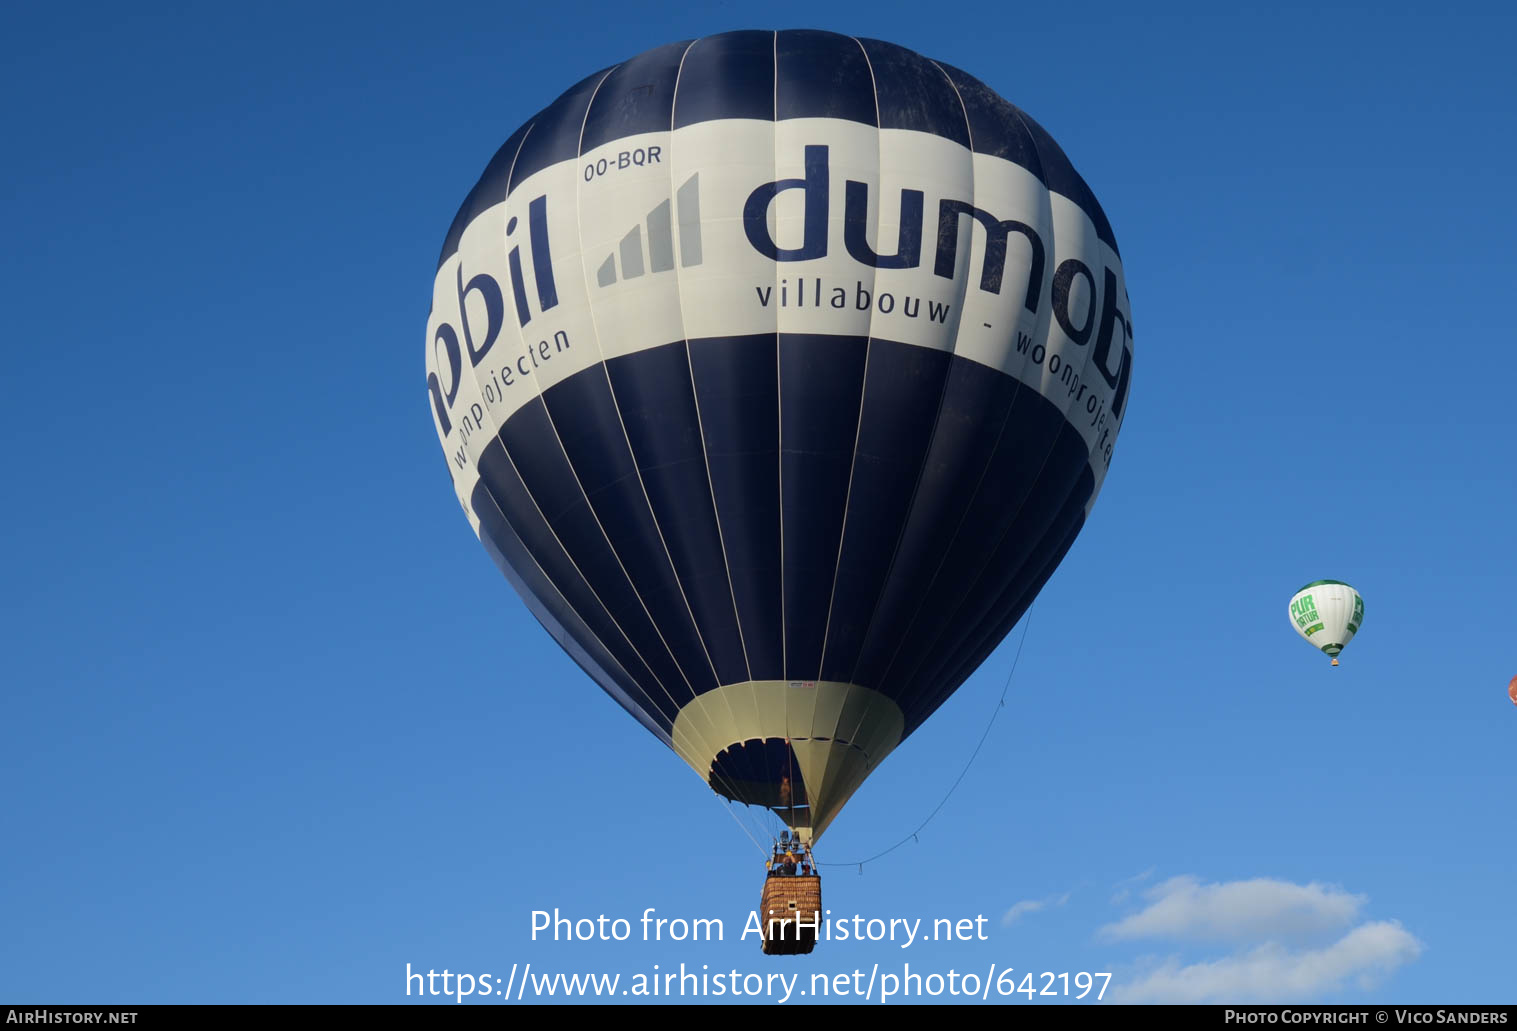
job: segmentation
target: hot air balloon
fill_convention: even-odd
[[[1339,666],[1337,656],[1352,639],[1362,625],[1364,609],[1363,599],[1352,586],[1338,580],[1319,580],[1305,585],[1291,599],[1289,609],[1292,625],[1303,638],[1332,658],[1331,666]]]
[[[1514,705],[1517,705],[1517,676],[1514,676],[1508,687],[1508,694],[1510,699]]]
[[[428,403],[459,502],[483,545],[534,616],[595,682],[727,800],[772,809],[806,846],[819,838],[870,772],[945,701],[1016,624],[1074,541],[1095,503],[1125,416],[1132,373],[1133,321],[1114,233],[1090,189],[1043,127],[971,75],[889,43],[816,31],[741,31],[661,46],[583,79],[512,133],[463,202],[441,248],[426,333]]]

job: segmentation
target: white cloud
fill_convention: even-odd
[[[1281,939],[1298,941],[1337,932],[1355,922],[1368,897],[1351,894],[1339,887],[1312,882],[1304,885],[1266,878],[1229,882],[1204,884],[1194,876],[1178,876],[1143,891],[1147,907],[1099,930],[1098,937],[1107,941],[1159,938],[1201,941],[1272,941]]]
[[[1070,893],[1066,892],[1062,895],[1033,900],[1023,900],[1016,903],[1003,915],[1002,926],[1009,926],[1025,915],[1047,908],[1059,907],[1064,905],[1070,897]]]
[[[1111,997],[1114,1001],[1183,1003],[1228,1002],[1304,1002],[1342,989],[1350,980],[1366,990],[1398,968],[1418,958],[1424,946],[1396,921],[1366,922],[1325,948],[1292,950],[1276,943],[1267,943],[1218,960],[1185,965],[1175,956],[1135,978],[1114,983]]]

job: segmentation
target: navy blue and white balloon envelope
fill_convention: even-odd
[[[520,127],[502,146],[458,212],[441,252],[426,335],[428,401],[459,500],[483,544],[540,622],[598,684],[726,798],[773,809],[808,842],[821,834],[872,769],[944,702],[1018,621],[1077,536],[1102,484],[1127,407],[1132,365],[1132,317],[1114,234],[1095,197],[1046,130],[970,75],[892,44],[816,31],[740,32],[662,46],[586,78]]]

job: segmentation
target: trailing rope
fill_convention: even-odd
[[[997,705],[993,710],[979,742],[960,773],[943,798],[927,817],[912,831],[895,844],[864,860],[830,863],[817,863],[816,866],[857,866],[861,875],[864,865],[884,857],[909,841],[918,841],[918,835],[942,809],[967,774],[987,739],[998,715],[1005,706],[1005,700],[1026,641],[1031,620],[1032,611],[1030,607],[1028,613],[1023,622],[1023,633]]]

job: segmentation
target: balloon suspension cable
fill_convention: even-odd
[[[884,857],[910,841],[919,842],[918,835],[942,809],[964,779],[989,736],[998,715],[1005,706],[1005,701],[1027,637],[1032,615],[1032,606],[1023,622],[1023,632],[997,704],[993,710],[979,742],[960,773],[940,802],[915,829],[893,845],[864,860],[828,863],[816,863],[815,866],[856,866],[862,876],[864,865]]]
[[[713,796],[721,806],[725,808],[738,826],[754,845],[761,855],[767,855],[766,851],[749,828],[734,810],[732,801],[712,792]]]
[[[760,815],[756,818],[750,815],[745,818],[737,812],[732,792],[720,790],[716,784],[710,784],[713,796],[719,805],[723,806],[740,829],[750,840],[761,855],[769,855],[754,833],[755,828],[760,836],[778,840],[772,828],[766,824],[765,817],[775,816],[767,809],[762,809]],[[722,787],[732,787],[724,778],[719,778]],[[751,813],[752,807],[744,803],[744,811]]]

